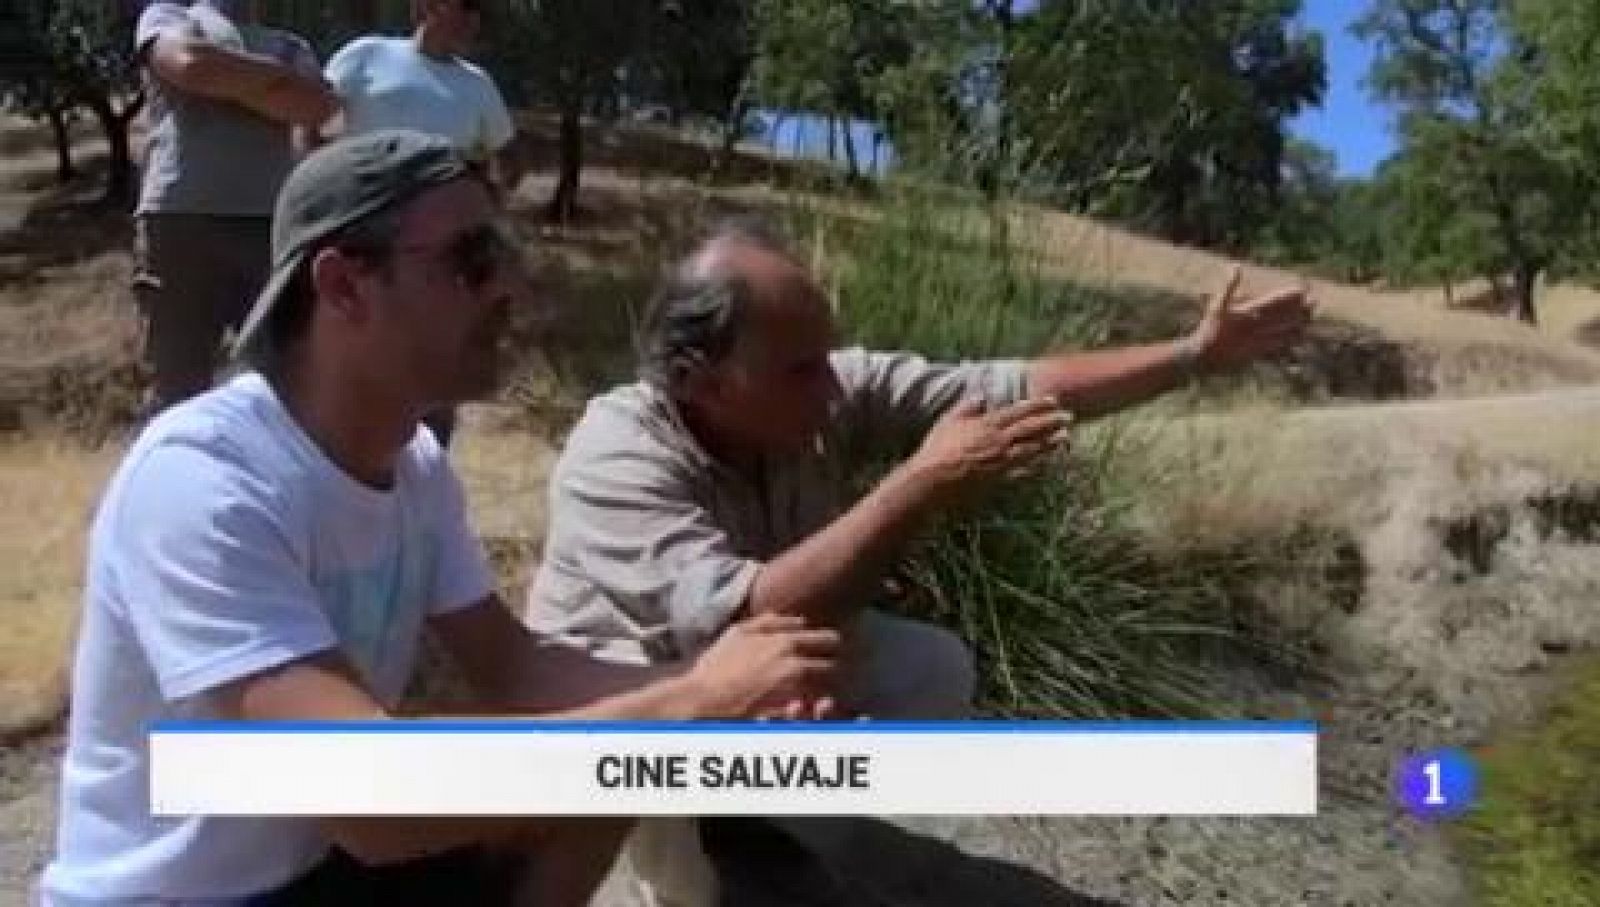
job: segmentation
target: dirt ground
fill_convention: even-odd
[[[1600,643],[1600,617],[1591,606],[1600,587],[1600,460],[1588,429],[1600,415],[1600,355],[1578,342],[1600,314],[1600,300],[1572,287],[1551,290],[1553,316],[1540,332],[1476,313],[1449,311],[1428,294],[1387,294],[1319,282],[1321,316],[1304,364],[1309,392],[1292,404],[1236,405],[1201,415],[1136,417],[1118,425],[1177,481],[1151,485],[1144,517],[1152,544],[1278,539],[1309,524],[1346,540],[1329,563],[1305,563],[1259,577],[1258,597],[1317,644],[1318,668],[1299,678],[1229,675],[1241,716],[1315,718],[1323,724],[1321,815],[1306,820],[1086,820],[1047,818],[801,820],[790,829],[823,858],[837,890],[827,897],[784,864],[753,864],[738,904],[1179,904],[1450,905],[1471,903],[1461,870],[1439,832],[1401,818],[1388,802],[1388,773],[1400,754],[1423,746],[1476,744],[1536,711],[1571,659]],[[122,291],[128,265],[126,217],[93,204],[93,182],[55,190],[38,136],[11,123],[0,131],[0,588],[0,907],[22,903],[51,846],[59,726],[88,518],[137,406],[136,325]],[[709,195],[626,167],[626,154],[603,142],[582,230],[550,231],[523,217],[524,236],[555,282],[635,299],[649,276],[635,274],[694,221],[722,208],[757,204],[769,189],[751,183]],[[543,526],[543,481],[572,406],[529,369],[501,405],[470,410],[456,455],[478,525],[513,596],[536,555]],[[1021,212],[1059,273],[1084,281],[1131,284],[1189,294],[1220,279],[1225,261],[1070,218]],[[572,326],[558,364],[594,384],[614,375],[604,356],[626,328],[626,305]],[[515,202],[526,215],[549,180],[527,182]],[[1294,276],[1249,268],[1252,286]],[[618,879],[604,903],[631,903]]]

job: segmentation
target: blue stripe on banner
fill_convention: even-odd
[[[1107,720],[1066,721],[1054,720],[1024,721],[1001,720],[822,722],[686,721],[575,721],[553,720],[443,720],[409,719],[361,721],[261,721],[175,720],[155,722],[150,728],[153,734],[679,734],[965,734],[1212,735],[1251,734],[1314,735],[1319,729],[1313,721]]]

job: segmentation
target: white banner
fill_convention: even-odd
[[[155,815],[852,815],[1314,815],[1317,807],[1316,730],[1312,724],[1260,722],[998,722],[769,724],[393,721],[364,723],[174,723],[156,726],[151,733],[151,808]]]

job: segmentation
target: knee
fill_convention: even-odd
[[[923,707],[930,718],[967,718],[973,713],[978,681],[977,669],[973,652],[961,638],[944,628],[929,626],[918,657],[922,669],[919,673],[926,692]]]
[[[879,705],[882,716],[913,720],[943,720],[970,717],[976,692],[977,673],[972,652],[959,637],[944,628],[927,624],[907,622],[903,627],[890,664],[882,665],[881,670],[893,672],[898,678],[886,685],[895,692]]]

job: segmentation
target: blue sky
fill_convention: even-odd
[[[1367,175],[1394,149],[1389,127],[1392,117],[1389,110],[1373,102],[1361,84],[1370,66],[1371,54],[1369,47],[1349,33],[1348,27],[1368,5],[1364,0],[1305,0],[1303,18],[1308,26],[1323,32],[1328,70],[1328,89],[1322,109],[1308,111],[1293,123],[1295,133],[1336,151],[1340,172],[1351,175]]]

